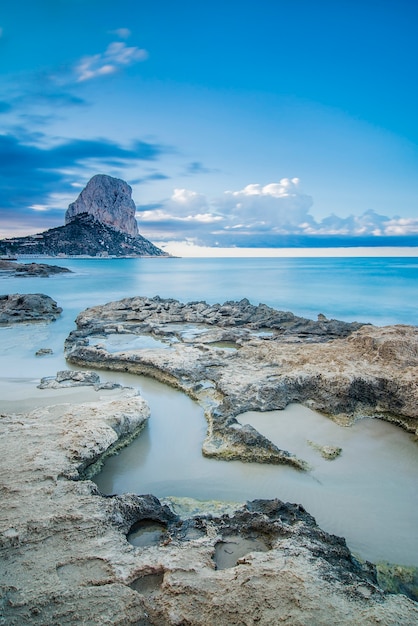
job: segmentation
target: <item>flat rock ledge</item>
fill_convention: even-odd
[[[118,389],[111,398],[98,395],[97,401],[77,405],[59,404],[24,414],[0,415],[1,516],[0,521],[0,622],[12,626],[57,624],[166,626],[170,625],[267,626],[280,623],[303,626],[335,623],[353,626],[371,624],[412,626],[418,622],[418,605],[404,595],[385,594],[377,585],[375,567],[368,563],[362,565],[353,558],[342,539],[323,532],[308,513],[300,506],[279,501],[254,501],[228,515],[201,515],[182,520],[168,507],[151,495],[102,496],[93,482],[81,478],[112,446],[136,432],[145,424],[149,414],[147,404],[132,390]],[[161,538],[146,545],[135,546],[129,540],[139,527],[156,526],[162,527]]]
[[[62,312],[62,308],[58,306],[56,301],[44,294],[34,293],[36,294],[14,294],[0,295],[0,325],[12,325],[17,323],[40,322],[48,322],[55,321]]]
[[[42,263],[18,263],[10,260],[0,259],[0,275],[12,275],[18,277],[30,277],[37,276],[46,277],[61,273],[73,273],[68,268]]]
[[[102,383],[98,374],[90,371],[79,371],[63,370],[57,372],[56,376],[43,377],[37,387],[40,389],[59,389],[71,387],[91,386],[95,388],[95,390],[112,389],[121,388],[120,384],[108,382]]]
[[[77,317],[77,328],[66,340],[65,351],[68,362],[85,367],[110,369],[148,375],[182,390],[204,406],[208,429],[202,450],[205,455],[218,458],[267,463],[286,463],[300,469],[307,469],[306,463],[289,451],[281,450],[250,426],[242,426],[237,418],[245,411],[266,411],[283,409],[292,401],[320,411],[341,424],[347,425],[364,416],[371,416],[390,421],[413,433],[418,431],[418,327],[400,325],[380,327],[327,319],[321,314],[316,321],[298,317],[289,312],[278,311],[263,304],[254,307],[248,300],[211,305],[204,302],[181,303],[172,299],[156,298],[135,297],[87,309]]]

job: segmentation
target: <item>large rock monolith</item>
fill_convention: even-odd
[[[124,181],[107,175],[99,174],[91,178],[84,189],[75,201],[69,205],[65,218],[65,224],[71,223],[78,214],[86,213],[91,215],[98,221],[112,228],[117,231],[128,234],[133,237],[138,236],[138,226],[135,217],[136,207],[132,197],[132,188]]]

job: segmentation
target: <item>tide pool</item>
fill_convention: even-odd
[[[277,498],[303,504],[324,529],[346,537],[350,547],[365,558],[418,565],[416,529],[418,523],[417,494],[415,483],[418,467],[417,445],[408,434],[389,424],[372,420],[362,420],[349,429],[340,428],[326,418],[301,407],[291,407],[284,411],[241,416],[281,447],[287,447],[310,463],[313,469],[307,475],[288,467],[216,461],[202,458],[201,448],[206,426],[201,409],[186,396],[151,380],[100,371],[101,380],[118,380],[139,388],[151,406],[151,420],[140,438],[118,456],[107,460],[105,471],[96,478],[100,488],[107,493],[131,491],[158,495],[240,502],[257,497]],[[0,278],[0,293],[44,293],[54,298],[63,309],[60,319],[53,323],[0,328],[0,377],[17,398],[23,385],[36,385],[42,376],[51,376],[68,366],[63,355],[63,345],[78,313],[89,306],[136,295],[170,297],[184,301],[205,300],[210,303],[247,298],[254,304],[262,302],[279,309],[315,319],[319,312],[330,318],[385,324],[417,324],[418,258],[372,258],[161,259],[54,259],[47,262],[68,267],[74,274],[41,278]],[[318,444],[340,445],[344,453],[334,461],[325,461],[307,442],[308,438]],[[53,355],[35,358],[35,352],[44,347],[53,348]],[[10,410],[10,401],[0,400],[0,411]],[[129,338],[123,337],[123,349],[129,349]],[[120,338],[113,338],[117,350]]]

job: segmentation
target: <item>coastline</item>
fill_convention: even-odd
[[[266,552],[256,550],[239,557],[240,562],[224,570],[215,567],[213,555],[224,543],[229,551],[228,535],[220,522],[199,522],[205,526],[205,533],[185,542],[173,533],[163,542],[170,540],[167,545],[147,546],[145,549],[134,548],[125,540],[131,526],[133,510],[145,505],[143,499],[129,500],[129,496],[98,498],[97,488],[87,480],[70,481],[54,474],[58,465],[47,465],[49,451],[54,459],[57,450],[66,449],[72,453],[71,469],[88,462],[84,452],[102,447],[102,421],[109,412],[104,403],[95,426],[82,417],[81,398],[85,404],[95,391],[35,392],[29,387],[35,383],[27,379],[25,391],[13,400],[13,388],[7,397],[7,382],[4,395],[4,414],[1,421],[8,428],[10,424],[10,435],[21,437],[37,464],[32,465],[33,477],[26,485],[38,500],[30,500],[32,510],[23,511],[22,519],[9,520],[8,528],[2,527],[2,540],[6,556],[16,555],[21,550],[24,562],[30,564],[28,577],[7,579],[3,599],[8,618],[38,624],[59,619],[61,624],[73,623],[89,616],[111,614],[111,623],[138,623],[138,614],[145,624],[179,623],[172,619],[173,609],[192,624],[231,624],[231,613],[225,618],[210,605],[213,601],[227,593],[232,609],[241,619],[253,619],[265,601],[266,592],[273,600],[275,620],[283,617],[282,608],[290,596],[298,599],[302,613],[291,601],[285,606],[295,623],[310,624],[337,611],[339,622],[347,625],[368,623],[368,620],[381,619],[381,624],[391,624],[402,619],[402,623],[413,624],[417,620],[417,605],[401,596],[386,596],[368,579],[349,577],[330,586],[323,582],[323,572],[337,555],[340,565],[354,557],[348,556],[342,543],[327,543],[326,534],[321,534],[321,543],[314,542],[308,526],[297,540],[287,524],[283,531],[287,538],[275,543]],[[60,439],[60,434],[53,445],[49,436],[51,426],[61,429],[67,439]],[[240,589],[251,589],[253,601],[250,607]],[[44,371],[54,363],[48,356],[38,364]],[[18,560],[11,569],[20,575],[25,569]],[[73,546],[60,543],[60,536],[71,537]],[[10,491],[18,490],[17,471],[14,477],[16,481],[7,486]],[[79,448],[73,445],[74,432],[84,443]],[[191,600],[200,607],[196,613],[189,607]],[[32,438],[39,446],[35,455],[31,446]],[[40,395],[47,392],[51,399],[44,397],[40,406]],[[30,577],[39,578],[39,583],[31,585]],[[274,529],[279,520],[268,518]],[[66,409],[57,408],[65,397]],[[302,583],[306,592],[301,598],[300,585]],[[281,571],[281,580],[278,587],[277,571]],[[50,554],[46,555],[44,543],[47,542]],[[327,570],[329,576],[335,576],[333,568]],[[40,480],[41,472],[45,472],[45,483]],[[146,614],[155,616],[147,622]],[[49,587],[44,584],[45,571]],[[66,416],[61,426],[60,415]],[[17,591],[10,588],[18,583]],[[4,438],[6,448],[10,439]]]
[[[264,626],[284,620],[303,626],[329,622],[330,616],[346,626],[378,622],[384,626],[400,623],[413,626],[418,618],[418,605],[403,595],[384,593],[379,585],[371,563],[362,564],[352,556],[342,539],[322,531],[303,507],[274,500],[253,502],[225,514],[212,508],[208,514],[180,517],[164,503],[149,495],[102,496],[92,481],[83,479],[85,469],[92,466],[106,451],[134,431],[139,421],[148,415],[142,399],[122,389],[103,397],[101,390],[94,401],[68,404],[54,394],[54,404],[23,413],[1,416],[2,450],[0,463],[7,479],[3,485],[0,544],[5,566],[1,568],[0,614],[7,624],[83,623],[155,626],[188,623],[195,626],[259,623]],[[143,529],[143,540],[137,547],[129,538],[139,529]],[[156,523],[161,530],[154,540]],[[67,400],[69,390],[60,390]]]
[[[290,258],[360,258],[365,257],[376,258],[381,257],[394,258],[418,258],[418,246],[387,246],[377,247],[363,246],[305,248],[307,247],[267,248],[210,247],[176,244],[172,246],[164,245],[164,250],[168,255],[143,255],[139,256],[131,255],[121,256],[110,255],[104,256],[74,255],[59,254],[54,256],[35,254],[20,254],[14,255],[14,259],[52,259],[56,260],[63,259],[91,259],[110,260],[135,258],[158,259],[187,258]],[[159,246],[163,245],[157,242]]]

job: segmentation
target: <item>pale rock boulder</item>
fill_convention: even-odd
[[[132,197],[132,188],[123,180],[111,177],[107,175],[98,174],[91,179],[75,201],[69,205],[65,218],[65,224],[71,223],[78,214],[86,213],[91,215],[98,221],[120,232],[125,233],[133,237],[138,236],[138,226],[135,217],[136,207]]]

